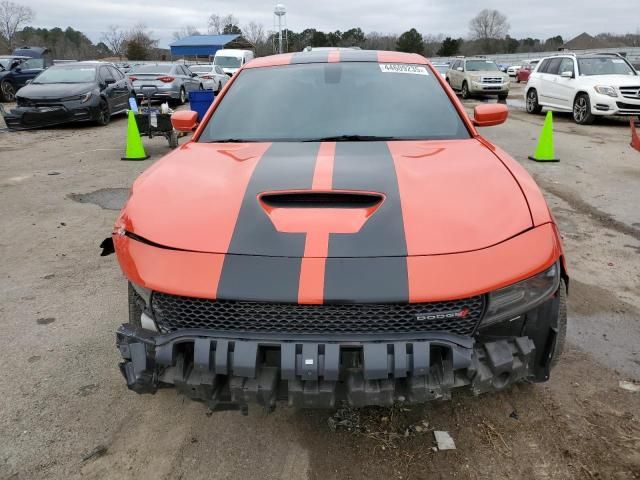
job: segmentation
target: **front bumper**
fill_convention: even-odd
[[[593,92],[590,99],[591,103],[592,115],[607,116],[619,115],[622,116],[640,116],[640,99],[627,98],[620,95],[613,97]]]
[[[159,388],[172,386],[191,399],[206,403],[213,410],[238,409],[245,411],[249,403],[256,403],[267,409],[274,408],[278,400],[287,401],[290,406],[302,408],[332,408],[342,400],[355,407],[371,405],[388,406],[398,403],[414,404],[449,399],[453,388],[469,386],[473,395],[502,389],[520,380],[533,378],[536,353],[534,341],[526,336],[496,339],[479,343],[473,338],[444,333],[395,334],[392,339],[372,336],[346,340],[325,335],[318,338],[303,336],[277,339],[266,334],[226,335],[205,330],[184,330],[169,334],[161,334],[124,324],[117,331],[117,345],[123,360],[120,368],[129,388],[139,393],[155,393]]]
[[[3,112],[4,119],[8,128],[12,130],[23,130],[51,126],[66,123],[81,121],[89,121],[95,119],[98,113],[98,107],[87,104],[72,106],[60,105],[45,107],[17,107],[8,112]]]
[[[509,83],[507,82],[501,84],[497,83],[485,83],[481,82],[471,81],[469,91],[472,93],[497,94],[508,94],[509,90]]]

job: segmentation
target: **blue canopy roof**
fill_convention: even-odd
[[[170,44],[171,54],[174,56],[213,56],[217,50],[224,48],[233,44],[233,48],[253,48],[253,46],[238,34],[226,34],[224,35],[195,35],[183,38]]]

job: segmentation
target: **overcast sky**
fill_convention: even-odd
[[[594,34],[603,32],[626,33],[640,31],[640,2],[636,0],[620,0],[604,3],[600,0],[541,0],[525,2],[521,0],[493,0],[482,2],[470,0],[290,0],[283,2],[287,8],[287,22],[290,30],[300,31],[306,28],[316,28],[324,31],[345,30],[352,27],[360,27],[366,32],[400,33],[414,27],[424,34],[431,33],[465,37],[468,33],[468,21],[482,8],[497,9],[506,14],[511,26],[510,35],[517,38],[530,36],[543,39],[559,34],[568,39],[584,31]],[[252,20],[263,24],[267,30],[272,28],[275,1],[251,0],[182,1],[178,0],[12,0],[32,7],[37,15],[32,25],[40,27],[71,27],[86,33],[95,43],[110,24],[117,24],[127,29],[142,20],[160,41],[160,46],[166,48],[171,41],[173,32],[185,25],[194,25],[206,33],[207,19],[212,12],[221,15],[233,13],[243,25]]]

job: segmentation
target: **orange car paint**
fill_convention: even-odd
[[[479,135],[455,94],[422,56],[397,52],[378,52],[378,61],[382,63],[413,63],[427,65],[443,87],[473,138],[467,140],[388,142],[396,169],[400,191],[407,249],[409,301],[422,302],[461,298],[488,292],[536,274],[549,266],[562,255],[562,247],[557,230],[543,196],[533,180],[521,165]],[[131,281],[155,290],[173,294],[215,299],[222,269],[247,185],[256,166],[270,143],[234,144],[203,144],[194,142],[232,84],[244,69],[286,65],[292,61],[292,53],[253,60],[242,68],[224,87],[190,141],[152,166],[134,183],[133,194],[115,225],[170,248],[158,248],[121,235],[113,235],[118,259],[125,274]],[[311,216],[308,209],[274,210],[268,213],[276,229],[285,232],[308,232],[301,266],[298,299],[299,303],[322,303],[329,234],[357,232],[373,212],[346,209],[338,215],[334,209],[317,209]],[[316,192],[332,190],[335,143],[323,143],[318,153],[312,187]],[[329,52],[328,61],[340,61],[340,53]],[[482,222],[465,221],[475,214]],[[407,202],[410,198],[423,200]]]
[[[388,142],[395,163],[401,200],[408,255],[432,255],[477,250],[499,243],[532,227],[526,200],[509,172],[498,160],[490,151],[479,147],[477,140],[464,140],[411,142]]]

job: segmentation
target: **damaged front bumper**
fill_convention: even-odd
[[[69,108],[62,105],[38,107],[18,107],[11,109],[8,113],[5,109],[2,112],[7,127],[12,130],[25,130],[50,126],[79,121],[88,121],[95,118],[94,108],[90,106],[85,106],[77,108]]]
[[[187,330],[163,334],[125,324],[117,330],[117,345],[123,359],[120,368],[129,388],[139,393],[155,393],[159,387],[173,387],[192,399],[206,403],[213,410],[239,409],[246,413],[247,405],[257,403],[270,411],[280,399],[298,408],[332,408],[341,400],[355,407],[371,405],[388,406],[398,403],[410,404],[449,399],[453,388],[468,386],[474,394],[500,390],[517,381],[534,377],[535,345],[529,337],[511,337],[479,343],[473,338],[444,333],[395,334],[392,339],[369,336],[355,340],[326,336],[316,339],[305,336],[275,339],[266,334],[226,335],[205,330]]]

